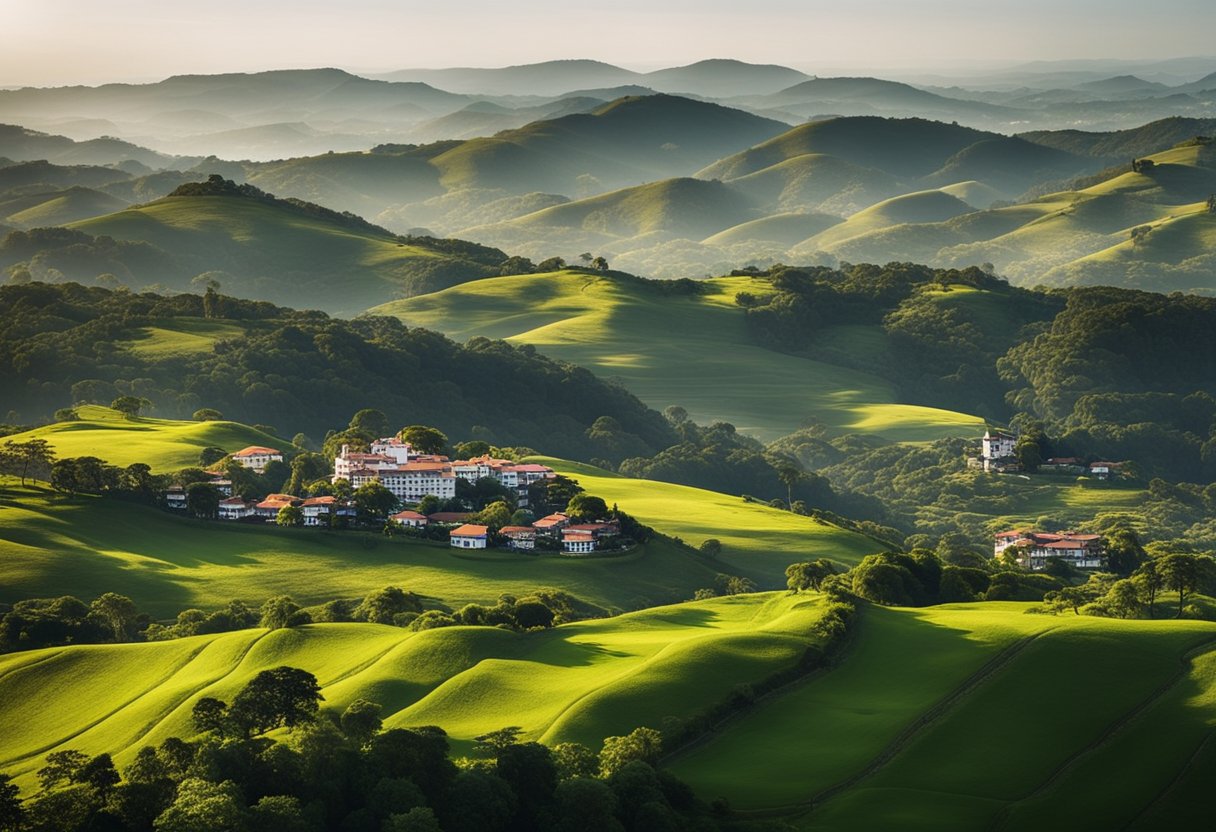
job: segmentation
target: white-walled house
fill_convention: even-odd
[[[276,449],[260,446],[250,446],[232,454],[232,460],[243,467],[253,470],[258,473],[262,473],[270,462],[282,462],[284,458],[282,453]]]
[[[306,499],[300,504],[304,526],[324,526],[329,524],[331,514],[336,506],[337,497],[325,495]]]
[[[596,538],[593,533],[586,531],[575,531],[567,529],[562,529],[562,540],[563,552],[570,554],[586,554],[594,552],[596,548]]]
[[[980,460],[985,471],[1004,470],[1012,466],[1000,463],[1004,460],[1011,460],[1014,456],[1017,440],[1015,435],[1000,430],[990,430],[985,432],[981,442],[981,453]]]
[[[995,535],[994,555],[999,556],[1011,547],[1016,547],[1018,564],[1023,568],[1038,572],[1045,568],[1050,558],[1057,558],[1078,569],[1099,569],[1103,566],[1104,547],[1100,535],[1079,533],[1068,531],[1053,533],[1028,530],[1011,530]]]
[[[405,510],[392,515],[389,519],[400,525],[410,528],[423,528],[427,526],[429,522],[428,518],[424,515],[418,512],[410,510]]]
[[[488,527],[474,524],[465,524],[453,530],[450,534],[450,545],[457,548],[470,549],[486,549],[488,540]]]
[[[185,510],[187,507],[187,496],[184,489],[180,486],[170,486],[165,493],[165,500],[168,508],[178,510]]]
[[[253,515],[254,509],[252,504],[239,497],[230,497],[220,501],[218,508],[218,518],[222,520],[241,520]]]

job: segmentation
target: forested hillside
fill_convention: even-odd
[[[480,339],[461,346],[434,332],[403,327],[396,319],[374,318],[345,321],[317,312],[301,312],[213,294],[171,297],[62,285],[32,284],[0,288],[0,385],[12,394],[5,398],[9,421],[44,421],[56,409],[80,401],[108,402],[121,393],[149,398],[158,415],[187,418],[198,407],[213,407],[242,422],[272,425],[285,437],[301,431],[319,440],[329,428],[347,423],[353,408],[372,405],[384,411],[393,423],[432,424],[454,436],[474,436],[502,444],[530,446],[578,458],[613,454],[614,441],[653,452],[675,440],[669,424],[620,387],[605,384],[587,371],[542,357],[533,349]],[[599,442],[587,434],[602,416]]]

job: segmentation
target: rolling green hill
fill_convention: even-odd
[[[1136,172],[1118,172],[1078,190],[1056,192],[1022,203],[933,220],[928,213],[919,222],[915,216],[869,217],[875,206],[792,247],[786,255],[795,259],[825,252],[851,262],[907,260],[945,267],[963,267],[987,261],[1016,283],[1059,285],[1094,284],[1120,285],[1161,291],[1210,289],[1212,258],[1205,201],[1216,187],[1216,151],[1208,143],[1192,142],[1144,158],[1153,165]],[[1150,232],[1132,243],[1131,230],[1145,225]]]
[[[700,423],[724,420],[767,441],[791,432],[811,417],[840,432],[872,432],[891,439],[916,441],[962,433],[972,434],[983,425],[980,419],[960,413],[899,403],[889,383],[854,369],[771,351],[757,346],[747,333],[742,310],[733,301],[737,291],[763,291],[765,285],[747,278],[721,278],[706,282],[701,293],[666,292],[661,284],[572,272],[479,280],[441,292],[381,306],[374,312],[398,316],[409,325],[435,328],[462,340],[478,335],[534,345],[544,353],[576,363],[607,378],[618,379],[632,392],[655,409],[679,403]]]
[[[672,96],[624,97],[589,112],[536,123],[491,137],[468,140],[432,159],[446,187],[498,188],[513,192],[543,191],[576,194],[580,191],[579,177],[589,176],[595,192],[691,173],[722,156],[774,136],[787,128],[786,124],[718,105]]]
[[[688,178],[663,180],[546,208],[501,223],[464,229],[461,233],[489,244],[496,244],[541,259],[549,252],[587,248],[603,251],[603,246],[628,246],[631,238],[661,235],[692,239],[700,239],[756,218],[756,207],[747,196],[725,184]]]
[[[882,550],[883,544],[825,522],[704,489],[657,481],[629,478],[588,465],[539,456],[536,460],[574,478],[590,493],[604,498],[609,505],[616,503],[644,523],[696,546],[708,539],[718,539],[724,546],[718,559],[740,574],[745,574],[765,586],[780,586],[784,578],[784,569],[793,561],[809,558],[809,552],[845,564],[855,564],[862,556]]]
[[[443,251],[427,241],[406,243],[379,228],[359,220],[254,193],[213,181],[199,186],[184,186],[164,199],[74,224],[73,228],[94,236],[147,243],[171,255],[179,265],[177,276],[155,275],[155,279],[180,289],[187,287],[192,276],[213,270],[226,273],[222,288],[226,293],[284,303],[299,302],[337,312],[351,312],[398,295],[422,291],[497,272],[496,264],[506,257],[500,252],[468,245],[460,252]]]
[[[912,610],[864,608],[854,644],[837,667],[771,697],[669,765],[705,797],[724,796],[738,809],[779,811],[795,816],[800,829],[1022,829],[1069,820],[1080,828],[1115,828],[1135,817],[1145,829],[1154,809],[1185,809],[1172,785],[1187,786],[1212,773],[1210,756],[1194,756],[1208,745],[1216,657],[1216,625],[1191,621],[1115,621],[1085,617],[1025,615],[1026,604],[991,603]],[[1139,760],[1138,775],[1113,792],[1106,786],[1133,759]]]
[[[229,699],[259,671],[284,664],[304,668],[318,677],[328,709],[338,713],[356,698],[370,698],[385,706],[385,727],[443,725],[459,751],[469,752],[473,736],[511,724],[522,726],[525,737],[552,743],[576,740],[596,747],[605,736],[623,734],[640,725],[662,724],[665,717],[685,718],[725,699],[734,687],[795,665],[816,641],[807,635],[821,610],[820,601],[783,593],[713,599],[522,634],[494,628],[457,627],[414,633],[383,625],[331,624],[273,631],[251,630],[151,644],[69,647],[0,657],[0,697],[16,706],[3,709],[0,727],[7,740],[0,756],[0,768],[27,777],[48,752],[61,748],[114,752],[119,764],[127,763],[140,746],[174,736],[193,736],[189,710],[202,695]],[[77,701],[75,706],[46,695],[57,690]]]
[[[96,456],[114,465],[124,466],[139,462],[150,465],[155,474],[197,465],[202,448],[217,447],[230,453],[251,445],[290,449],[290,443],[239,423],[226,421],[196,422],[146,418],[127,419],[117,412],[105,407],[84,405],[77,408],[79,420],[56,423],[6,438],[15,442],[36,438],[47,440],[59,457]],[[192,348],[191,342],[177,333],[151,333],[149,340],[158,342],[156,349],[174,353]],[[223,336],[223,324],[208,333],[193,336],[207,342]]]
[[[387,585],[401,586],[454,609],[473,602],[493,604],[503,592],[521,596],[542,587],[557,587],[591,603],[613,610],[633,609],[690,598],[697,589],[713,585],[715,575],[727,569],[659,538],[621,557],[584,559],[489,552],[478,555],[455,554],[447,544],[403,538],[386,539],[378,533],[334,532],[311,529],[287,530],[255,524],[195,521],[152,508],[106,499],[81,497],[70,500],[44,490],[17,487],[10,480],[0,493],[0,555],[6,564],[0,602],[70,594],[89,599],[110,590],[126,595],[155,617],[172,617],[185,608],[219,608],[235,597],[256,604],[274,595],[289,594],[306,606],[340,598],[358,598]]]
[[[84,187],[74,186],[63,190],[44,192],[0,195],[0,220],[11,226],[23,228],[58,226],[124,209],[129,204],[125,201],[102,192]]]

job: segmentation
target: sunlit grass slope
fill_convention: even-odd
[[[790,563],[824,557],[846,564],[856,563],[861,557],[882,550],[882,544],[840,527],[724,494],[665,482],[627,478],[589,465],[544,457],[537,459],[574,478],[590,493],[599,496],[666,534],[676,536],[695,546],[712,537],[724,545],[719,560],[769,587],[784,584],[784,570]]]
[[[58,457],[96,456],[114,465],[124,466],[139,462],[149,464],[155,473],[166,472],[199,465],[199,451],[208,447],[217,447],[230,453],[251,445],[269,446],[284,449],[290,448],[290,443],[245,425],[227,421],[200,422],[146,418],[129,419],[106,407],[88,405],[77,408],[79,420],[56,423],[9,437],[5,441],[22,441],[33,438],[46,439]],[[156,349],[173,349],[184,342],[183,334],[160,331],[151,334],[149,340],[135,342]]]
[[[493,628],[458,627],[415,633],[382,625],[330,624],[275,631],[253,630],[150,644],[66,647],[0,657],[0,699],[11,704],[0,710],[0,770],[21,774],[26,785],[46,753],[59,748],[114,752],[122,765],[140,746],[174,736],[193,736],[189,710],[202,695],[229,699],[260,671],[285,664],[309,670],[322,684],[325,709],[339,712],[356,698],[368,698],[384,706],[386,726],[441,725],[465,752],[473,735],[509,725],[521,725],[527,738],[549,742],[580,741],[596,747],[605,736],[624,733],[640,725],[662,725],[666,717],[687,718],[724,699],[737,684],[759,681],[798,662],[816,642],[809,630],[823,610],[819,599],[776,593],[693,602],[524,634]]]
[[[691,598],[696,589],[709,586],[722,567],[664,541],[655,540],[621,557],[581,559],[490,553],[480,556],[457,555],[443,543],[384,538],[378,534],[197,521],[117,500],[82,497],[67,499],[39,489],[17,487],[11,479],[0,492],[0,602],[71,594],[88,600],[108,591],[126,594],[155,617],[170,617],[189,607],[216,608],[235,598],[258,604],[272,595],[289,594],[305,605],[339,598],[356,598],[387,585],[401,586],[455,609],[468,602],[493,603],[501,593],[525,594],[541,587],[559,587],[586,601],[611,609],[632,609]]]
[[[792,432],[812,418],[839,432],[867,431],[900,441],[919,441],[974,432],[983,427],[980,418],[938,409],[900,404],[890,385],[873,375],[815,360],[772,352],[755,344],[747,332],[743,312],[733,301],[737,291],[764,291],[767,285],[749,278],[720,278],[707,282],[711,289],[706,295],[669,293],[656,286],[613,277],[562,272],[480,280],[422,297],[390,303],[372,311],[398,316],[411,325],[437,329],[462,340],[478,335],[534,345],[544,353],[587,367],[602,376],[616,379],[653,408],[681,404],[698,422],[726,421],[767,441]]]
[[[1035,828],[1036,823],[1056,824],[1061,810],[1083,828],[1116,828],[1147,806],[1178,776],[1216,723],[1211,706],[1216,625],[1191,621],[1118,621],[1090,617],[1025,615],[1027,605],[990,603],[915,610],[865,608],[854,644],[838,666],[769,700],[671,764],[705,797],[723,795],[739,808],[787,808],[801,814],[799,826],[806,829],[916,829]],[[1132,759],[1139,759],[1136,778],[1120,777]],[[1107,821],[1093,823],[1095,810]]]

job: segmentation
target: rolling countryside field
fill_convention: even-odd
[[[836,526],[728,495],[675,484],[625,477],[590,465],[537,456],[531,459],[575,479],[590,493],[603,498],[609,505],[617,503],[646,524],[698,547],[706,539],[718,539],[724,547],[716,559],[765,586],[780,585],[792,556],[799,561],[823,557],[848,565],[884,548],[882,544]]]
[[[1213,769],[1205,756],[1192,760],[1216,727],[1211,715],[1216,627],[1207,622],[1115,622],[1083,617],[1025,615],[1028,604],[949,605],[925,610],[863,609],[853,645],[839,666],[780,692],[670,762],[672,770],[704,794],[724,796],[738,809],[796,815],[800,829],[902,828],[917,829],[1031,828],[1060,819],[1043,813],[1048,802],[1085,828],[1101,828],[1092,813],[1103,812],[1107,818],[1148,818],[1158,808],[1171,817],[1187,807],[1175,804],[1169,788]],[[1137,777],[1112,795],[1107,786],[1130,756],[1142,760]],[[733,775],[741,767],[750,773],[745,781]]]
[[[742,311],[734,303],[735,293],[754,289],[752,278],[719,278],[708,282],[713,288],[708,294],[686,295],[664,292],[622,280],[573,272],[485,279],[377,308],[372,313],[398,316],[408,325],[434,328],[462,341],[477,335],[533,345],[544,353],[584,366],[606,378],[616,379],[656,410],[678,403],[698,422],[726,421],[766,442],[797,429],[811,418],[839,432],[868,432],[897,441],[918,441],[983,431],[983,420],[963,413],[898,403],[889,384],[875,376],[841,366],[774,352],[758,346],[747,336]]]
[[[4,770],[28,775],[50,751],[64,747],[113,752],[124,762],[142,745],[191,734],[190,707],[203,695],[229,699],[259,671],[284,664],[308,669],[322,685],[326,708],[340,710],[357,698],[369,698],[384,706],[387,726],[443,725],[463,752],[474,735],[517,724],[529,739],[598,743],[603,736],[626,733],[641,725],[660,725],[667,717],[686,718],[723,700],[734,686],[794,666],[814,644],[805,634],[820,613],[820,600],[774,592],[659,607],[610,619],[573,623],[542,632],[514,633],[498,629],[458,627],[412,633],[388,626],[336,624],[277,631],[253,630],[152,644],[67,647],[0,658],[0,699],[28,704],[3,710],[0,731],[7,739],[0,760]],[[87,692],[84,708],[31,692],[58,690],[73,698]]]

